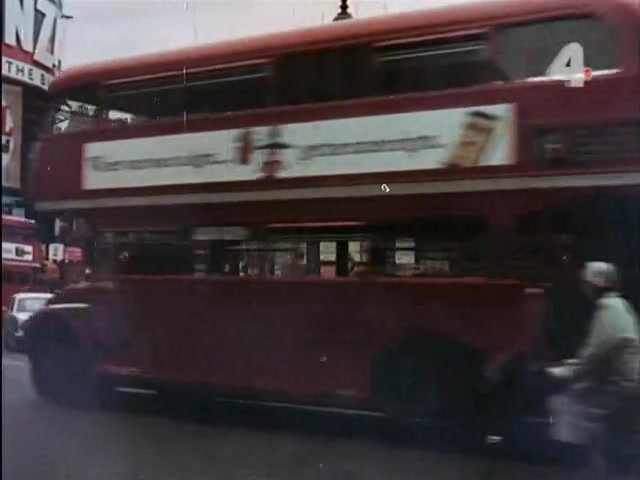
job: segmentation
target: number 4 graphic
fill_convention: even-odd
[[[585,79],[589,80],[592,74],[591,69],[585,67],[584,62],[584,52],[582,46],[577,42],[572,42],[563,47],[547,69],[546,74],[547,77],[559,78],[567,80],[566,85],[570,87],[583,87]]]

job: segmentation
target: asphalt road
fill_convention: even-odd
[[[99,411],[75,411],[47,403],[37,398],[30,384],[28,366],[24,357],[4,353],[2,363],[2,478],[9,480],[273,480],[524,480],[532,479],[562,480],[576,477],[572,474],[565,474],[550,466],[503,460],[495,460],[434,448],[431,436],[390,426],[386,420],[371,418],[356,418],[272,408],[225,405],[205,406],[189,402],[167,405],[153,396],[127,395],[120,406]]]

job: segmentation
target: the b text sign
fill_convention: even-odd
[[[3,9],[2,79],[8,78],[25,84],[35,86],[47,90],[50,81],[59,68],[59,57],[60,43],[62,36],[62,2],[58,0],[3,0]]]

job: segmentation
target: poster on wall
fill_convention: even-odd
[[[20,189],[21,155],[22,117],[23,110],[22,107],[22,88],[2,83],[2,186]]]
[[[513,162],[516,133],[515,104],[495,104],[440,110],[421,111],[256,127],[237,130],[224,130],[88,143],[83,146],[83,189],[89,190],[240,181],[268,178],[291,178],[452,168],[472,168],[482,166],[502,166]]]

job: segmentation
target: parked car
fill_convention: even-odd
[[[10,304],[3,323],[4,345],[6,350],[10,352],[14,352],[22,350],[24,346],[24,334],[22,328],[23,323],[40,309],[46,306],[47,302],[53,295],[49,293],[28,293],[18,293],[12,296]]]

